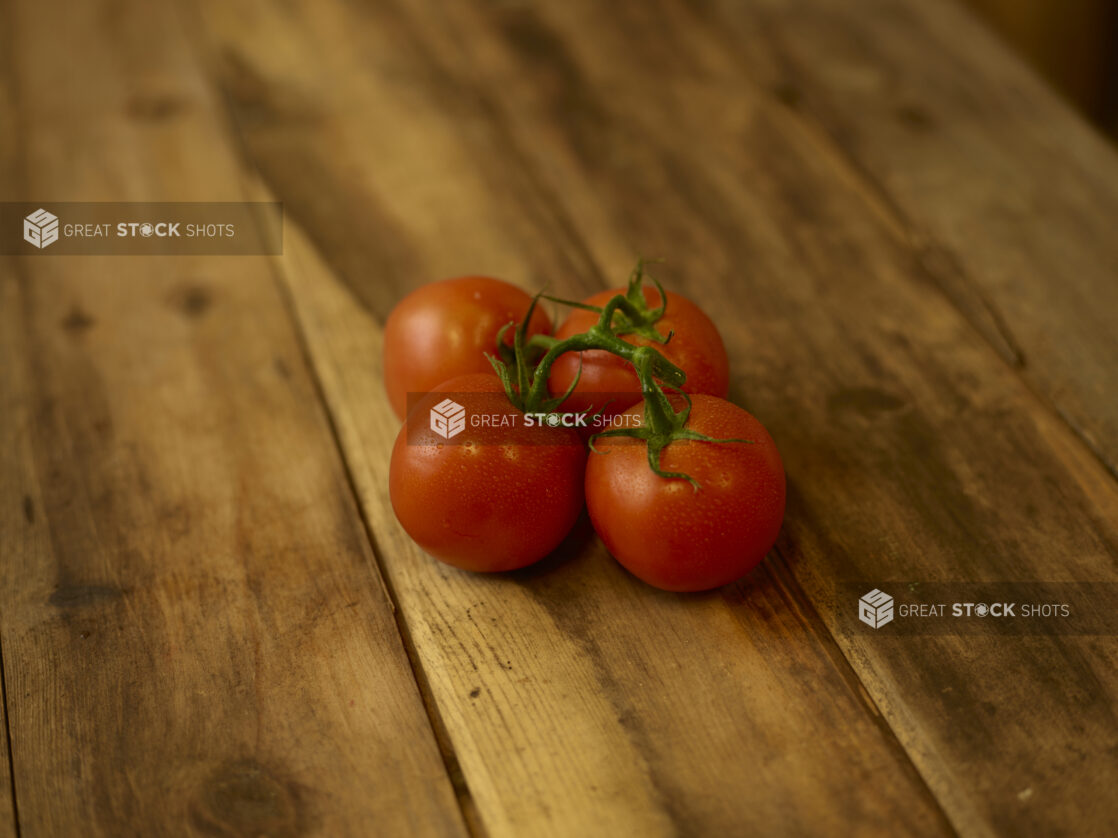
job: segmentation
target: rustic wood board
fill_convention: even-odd
[[[265,258],[124,257],[7,258],[0,266],[0,429],[1,589],[0,626],[20,832],[27,835],[268,835],[465,834],[461,814],[371,554],[368,538],[279,287]],[[14,83],[20,163],[4,160],[5,175],[27,168],[27,179],[5,181],[2,192],[49,199],[235,199],[242,196],[223,122],[169,6],[137,3],[80,5],[47,17],[35,3],[4,3],[1,28],[17,33],[14,60],[27,69]],[[59,45],[71,52],[74,63],[40,65]],[[70,66],[81,67],[80,85],[67,82]]]
[[[452,73],[475,81],[536,167],[592,253],[608,259],[622,240],[638,251],[674,253],[670,274],[717,312],[734,312],[744,323],[728,337],[739,397],[767,423],[784,451],[793,490],[781,553],[830,628],[837,626],[834,580],[1054,579],[1114,581],[1118,539],[1118,493],[1111,475],[975,332],[972,322],[926,281],[921,254],[879,210],[873,189],[836,149],[741,71],[732,54],[681,21],[637,13],[604,15],[590,4],[570,3],[539,10],[482,8],[423,30]],[[1107,791],[1118,779],[1114,639],[1044,638],[1027,640],[933,637],[902,643],[858,635],[837,639],[958,830],[969,833],[1046,834],[1072,822],[1085,831],[1103,831],[1116,815]],[[649,211],[677,201],[685,211]]]
[[[1118,581],[1115,379],[1113,215],[1118,159],[956,8],[905,0],[595,4],[190,0],[174,7],[97,3],[48,19],[23,0],[4,0],[0,18],[11,45],[0,72],[0,178],[5,192],[39,199],[282,199],[288,209],[284,256],[273,259],[0,259],[0,635],[14,780],[0,772],[0,828],[32,834],[481,834],[1105,835],[1118,817],[1117,645],[1113,637],[880,637],[843,634],[835,582],[1028,579]],[[493,578],[455,572],[419,552],[395,522],[386,497],[387,454],[398,427],[382,393],[380,353],[384,316],[406,290],[437,277],[479,271],[572,296],[620,283],[636,254],[669,256],[659,275],[716,315],[735,363],[732,395],[771,427],[791,479],[787,527],[773,555],[750,578],[709,595],[666,595],[640,584],[610,560],[585,522],[539,567]],[[84,67],[80,83],[36,58],[61,45]]]
[[[496,229],[506,247],[479,268],[558,285],[565,294],[596,286],[608,264],[616,275],[634,251],[678,253],[671,275],[716,311],[744,310],[747,326],[735,331],[739,394],[791,444],[790,475],[804,474],[784,552],[816,602],[830,609],[828,578],[837,572],[894,578],[990,578],[1019,559],[1015,550],[1044,548],[1021,566],[1041,572],[1055,553],[1071,578],[1111,578],[1112,528],[1098,524],[1077,543],[1060,543],[1081,521],[1106,520],[1115,503],[1113,485],[1062,424],[1056,423],[925,278],[920,259],[868,195],[864,179],[761,89],[749,96],[734,62],[667,77],[664,56],[680,54],[664,33],[621,15],[606,20],[579,4],[565,4],[561,21],[541,20],[539,9],[507,8],[443,15],[398,7],[336,12],[327,4],[279,14],[213,11],[224,74],[252,158],[271,190],[305,209],[300,221],[351,298],[316,301],[296,277],[296,298],[347,452],[405,615],[418,613],[425,632],[431,625],[430,580],[412,581],[386,542],[397,537],[384,510],[382,422],[370,427],[379,397],[363,358],[376,358],[376,337],[355,338],[384,316],[385,291],[460,269],[462,254],[488,253]],[[928,697],[901,650],[841,640],[959,828],[975,834],[1038,821],[1018,794],[1045,790],[1048,825],[1081,808],[1104,820],[1110,812],[1085,805],[1109,782],[1112,717],[1101,700],[1088,709],[1024,705],[1024,687],[1003,717],[1009,756],[990,754],[953,735],[970,709],[962,697],[943,711],[941,693]],[[974,641],[982,655],[951,665],[960,642],[940,637],[912,644],[951,691],[983,671],[1030,673],[1039,680],[1052,668],[1095,672],[1114,689],[1106,668],[1109,647],[1055,640],[1033,652]],[[354,208],[377,207],[374,225],[336,254],[333,221],[358,212],[318,211],[302,198],[321,182],[349,185]],[[1032,738],[1015,731],[1014,712],[1048,720],[1056,708],[1051,765],[1015,775],[1005,769],[1035,751]],[[966,499],[967,483],[1006,505],[1001,515],[970,508],[955,522],[949,506]],[[470,780],[489,767],[451,719],[450,732]],[[1040,449],[1044,468],[1011,467],[1009,484],[1032,491],[1013,497],[995,482],[1003,464]],[[1038,499],[1047,508],[1029,540],[1009,541]],[[987,435],[1017,413],[1009,440],[990,450]],[[850,358],[828,359],[838,335],[853,335]],[[336,328],[356,300],[369,309],[351,329]],[[960,406],[976,413],[978,428],[951,428]],[[453,687],[432,684],[445,716],[455,702]],[[869,492],[834,504],[858,474]],[[940,429],[947,431],[942,462],[926,460]],[[887,429],[897,426],[860,452],[847,441]],[[325,49],[342,30],[352,35],[358,49]],[[1004,546],[979,558],[974,531]],[[808,335],[795,352],[786,353],[793,326]],[[316,143],[322,132],[340,141],[327,156]],[[1091,749],[1078,774],[1068,772],[1081,747]],[[741,112],[724,108],[730,90],[739,91]],[[480,803],[487,825],[495,816],[488,795]],[[583,576],[585,601],[601,583]],[[577,571],[575,562],[554,571],[558,579]],[[447,661],[439,657],[433,669],[445,678]],[[515,246],[524,264],[507,264]],[[433,645],[418,637],[422,657]],[[885,479],[875,492],[869,474]],[[771,159],[787,145],[786,161]]]
[[[5,758],[0,764],[0,810],[0,836],[16,836],[18,832],[18,822],[14,804],[12,776],[10,759]],[[4,757],[10,757],[10,746],[7,731],[7,721],[5,708],[0,707],[0,743],[3,747]]]
[[[6,707],[8,702],[3,672],[3,637],[0,633],[0,697],[4,706],[0,706],[0,740],[2,748],[0,759],[0,836],[16,836],[18,829],[13,793],[13,780],[11,772],[11,758]],[[0,182],[9,183],[16,170],[14,155],[17,139],[13,130],[0,131]],[[0,68],[0,125],[14,125],[15,105],[12,86],[12,74]],[[0,506],[0,545],[7,537],[7,533],[16,531],[26,513],[25,507],[5,503]],[[6,359],[14,357],[6,332],[0,330],[0,358]],[[5,427],[0,422],[0,458],[4,457],[10,443]],[[0,393],[0,412],[9,413],[9,406]],[[0,480],[4,480],[9,472],[5,468],[0,474]]]
[[[485,121],[464,128],[452,95],[432,97],[411,79],[436,70],[381,6],[355,14],[331,3],[277,11],[263,4],[206,4],[206,22],[216,34],[215,54],[251,159],[269,189],[295,207],[283,267],[390,582],[471,794],[481,827],[490,835],[718,833],[765,829],[778,820],[803,835],[852,828],[872,835],[905,818],[914,832],[944,833],[949,828],[811,611],[769,573],[718,595],[681,597],[659,594],[624,574],[583,531],[541,569],[499,578],[473,577],[447,569],[419,553],[393,521],[386,496],[387,453],[399,425],[386,409],[379,376],[380,324],[400,290],[468,264],[516,278],[551,273],[561,291],[577,288],[545,259],[576,250],[547,201],[533,194],[532,173],[508,163],[500,138]],[[328,209],[304,199],[326,183],[329,193],[354,199],[348,207]],[[367,58],[391,67],[406,83],[361,72]],[[367,54],[337,48],[334,32],[356,33]],[[335,221],[362,229],[336,253]],[[878,794],[859,793],[869,780]]]
[[[742,73],[770,90],[833,150],[834,155],[856,170],[876,211],[906,239],[924,274],[1021,375],[1028,385],[1068,422],[1112,472],[1118,476],[1118,338],[1113,318],[1118,310],[1118,240],[1112,233],[1118,212],[1118,158],[1111,143],[1082,120],[957,4],[873,0],[857,3],[784,0],[772,3],[695,3],[679,25],[704,34],[705,47],[741,64]]]
[[[340,339],[336,325],[353,302],[317,303],[305,292],[295,295],[349,459],[354,469],[404,614],[431,626],[430,580],[413,581],[385,509],[382,462],[387,443],[366,419],[380,399],[366,367],[349,372],[353,358],[376,357],[376,339],[352,340],[386,313],[371,285],[395,287],[457,270],[455,260],[495,230],[524,255],[508,276],[553,282],[564,294],[595,287],[604,273],[619,275],[633,252],[673,254],[666,275],[716,311],[739,313],[742,325],[728,329],[739,397],[770,425],[785,448],[794,493],[783,557],[833,630],[833,579],[1053,578],[1114,580],[1116,497],[1114,483],[1078,439],[991,349],[997,318],[983,320],[927,279],[928,252],[946,252],[929,233],[917,243],[883,208],[878,190],[817,127],[789,113],[784,97],[745,75],[729,48],[684,21],[574,3],[545,7],[456,5],[453,14],[420,5],[335,12],[328,3],[279,15],[214,13],[228,87],[253,161],[274,193],[295,201],[313,187],[299,172],[314,171],[314,182],[361,184],[353,206],[379,208],[358,257],[351,237],[344,258],[333,253],[330,216],[310,210],[301,222],[340,281],[371,314]],[[1033,640],[921,638],[905,644],[860,637],[837,639],[958,829],[970,835],[1051,830],[1070,820],[1099,827],[1113,816],[1104,791],[1114,782],[1113,643],[1064,638]],[[487,763],[464,736],[452,718],[449,730],[470,781]],[[1045,688],[1054,676],[1090,687],[1091,701],[1074,702]],[[579,579],[581,602],[595,601],[596,577],[575,577],[586,551],[554,573]],[[453,688],[432,685],[446,717],[455,702]],[[339,31],[350,32],[359,48],[325,50]],[[321,131],[342,141],[327,157],[312,139]],[[380,254],[376,272],[350,270]],[[494,817],[491,798],[479,800],[487,825]],[[455,197],[473,192],[470,218]],[[567,274],[572,258],[589,263],[578,275]],[[425,660],[433,647],[421,636],[415,642]],[[975,683],[1003,687],[987,698]],[[611,671],[632,651],[621,646]],[[681,774],[692,769],[676,751]],[[606,612],[616,637],[619,617]],[[747,594],[735,604],[758,607]]]

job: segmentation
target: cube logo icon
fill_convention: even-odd
[[[59,224],[57,216],[41,208],[24,218],[23,236],[26,241],[38,248],[43,249],[58,240],[59,236],[58,230]]]
[[[466,422],[465,408],[448,397],[432,408],[430,412],[430,427],[434,432],[447,439],[452,438],[464,430]]]
[[[880,628],[893,620],[894,616],[894,601],[892,597],[878,589],[874,589],[859,599],[859,619],[874,629]]]

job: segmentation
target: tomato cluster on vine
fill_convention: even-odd
[[[470,571],[509,571],[532,564],[552,552],[572,528],[584,507],[608,551],[629,571],[652,586],[673,591],[707,590],[735,581],[760,563],[775,542],[785,511],[785,473],[774,441],[758,420],[726,399],[730,363],[716,325],[691,299],[645,284],[644,266],[639,262],[627,285],[577,301],[554,300],[573,309],[554,332],[538,301],[514,285],[489,277],[464,277],[426,284],[400,301],[387,320],[384,348],[384,377],[390,404],[404,422],[392,451],[389,473],[390,499],[399,522],[420,547],[439,560]]]

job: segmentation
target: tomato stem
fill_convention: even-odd
[[[682,472],[665,471],[660,464],[662,451],[675,440],[688,440],[721,443],[735,442],[753,444],[752,440],[732,438],[717,439],[685,427],[692,408],[691,396],[676,388],[684,400],[684,405],[677,411],[654,377],[648,356],[641,354],[634,365],[644,396],[644,421],[640,428],[620,428],[600,433],[591,437],[590,443],[592,450],[594,441],[601,436],[628,436],[640,439],[646,443],[649,465],[652,471],[664,479],[686,479],[697,492],[702,486],[691,476]]]
[[[589,446],[596,454],[595,441],[603,437],[627,436],[645,441],[650,469],[664,479],[686,479],[697,492],[701,485],[688,474],[663,470],[660,464],[663,450],[674,441],[685,440],[719,443],[754,443],[744,439],[716,439],[686,427],[691,410],[691,398],[681,390],[687,375],[653,346],[636,346],[621,339],[623,334],[639,334],[658,344],[668,343],[673,334],[661,335],[653,325],[664,316],[668,298],[659,281],[652,277],[660,296],[660,305],[650,310],[642,289],[646,260],[641,259],[630,276],[626,293],[613,296],[602,308],[537,294],[523,320],[516,325],[511,351],[503,341],[511,323],[502,328],[497,339],[499,357],[489,356],[489,360],[502,382],[510,402],[524,413],[554,412],[577,386],[582,369],[562,395],[548,398],[548,381],[553,363],[564,353],[603,350],[619,357],[632,365],[640,382],[644,401],[643,423],[638,427],[608,429],[590,437]],[[562,339],[544,335],[527,336],[527,325],[540,298],[600,313],[598,321],[585,332]],[[660,383],[683,396],[684,404],[677,412]]]
[[[504,385],[508,399],[524,413],[550,412],[560,405],[577,385],[577,378],[561,397],[548,398],[548,380],[553,363],[562,355],[570,351],[604,350],[636,366],[639,360],[650,376],[654,376],[672,387],[680,387],[686,380],[686,374],[654,348],[633,346],[618,336],[651,329],[656,342],[665,343],[672,337],[660,335],[651,325],[664,314],[667,296],[656,279],[662,303],[655,309],[648,309],[641,290],[644,262],[639,262],[630,279],[626,295],[618,294],[600,309],[598,322],[585,332],[561,340],[550,336],[527,336],[527,326],[542,294],[536,295],[522,321],[516,325],[511,353],[504,341],[511,323],[502,328],[497,337],[498,357],[488,356],[491,364]],[[540,349],[545,352],[537,361],[532,358]]]
[[[673,334],[663,335],[654,327],[666,312],[667,297],[662,285],[654,276],[645,273],[645,266],[650,262],[658,262],[662,260],[648,260],[641,258],[637,263],[628,280],[626,292],[615,296],[603,307],[546,295],[543,299],[580,309],[599,313],[602,317],[599,322],[608,325],[612,334],[619,336],[627,334],[637,334],[656,343],[663,344],[669,342]],[[650,309],[643,293],[643,281],[646,276],[656,285],[661,304]]]

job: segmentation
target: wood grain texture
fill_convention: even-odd
[[[7,703],[7,692],[4,688],[0,693],[4,706],[0,706],[0,836],[16,836],[18,829],[14,803],[10,745],[6,707]],[[8,62],[0,62],[0,124],[8,126],[15,124],[15,103],[13,87],[14,74],[10,70],[11,53],[7,53]],[[10,183],[16,172],[15,153],[17,139],[13,130],[2,130],[0,134],[0,183]],[[20,516],[26,517],[28,508],[26,503],[17,507],[7,504],[0,506],[0,544],[7,539],[7,533],[16,531],[16,527],[20,525]],[[5,334],[0,330],[0,358],[11,358],[11,348],[4,340]],[[0,685],[3,685],[3,637],[0,633]],[[7,439],[0,435],[0,458],[7,447]]]
[[[858,173],[878,205],[918,257],[925,275],[1021,374],[1030,386],[1070,424],[1114,474],[1118,473],[1118,332],[1113,323],[1118,306],[1118,242],[1111,231],[1118,212],[1118,158],[1112,145],[1083,121],[957,4],[873,0],[863,3],[780,0],[776,2],[694,4],[686,25],[708,34],[708,44],[739,64],[742,74],[778,93],[807,125]]]
[[[18,834],[18,827],[14,801],[10,757],[10,741],[8,736],[6,712],[4,707],[0,707],[0,747],[2,747],[2,761],[0,761],[0,804],[0,836],[15,838]]]
[[[204,0],[75,4],[50,17],[28,0],[0,0],[0,193],[36,199],[283,199],[289,212],[285,254],[275,260],[202,258],[0,259],[0,630],[15,797],[0,765],[0,834],[410,835],[1108,835],[1118,818],[1118,641],[1113,637],[894,637],[844,634],[838,581],[1118,580],[1118,510],[1114,242],[1118,168],[1115,155],[954,7],[915,0],[591,3]],[[522,573],[488,577],[457,573],[420,553],[393,520],[386,492],[387,455],[398,427],[382,391],[379,364],[384,316],[406,290],[441,276],[482,271],[571,297],[620,282],[637,254],[669,257],[659,276],[716,315],[734,362],[733,395],[772,429],[790,474],[789,516],[777,551],[750,577],[715,593],[679,597],[649,589],[618,568],[583,522],[551,559]]]
[[[574,798],[594,800],[606,824],[722,828],[760,813],[804,818],[793,830],[883,826],[919,789],[890,777],[889,738],[877,749],[818,706],[851,684],[812,612],[833,632],[838,624],[834,580],[1116,579],[1118,496],[1112,476],[1053,411],[1042,373],[1018,375],[1020,346],[1054,345],[1048,374],[1074,391],[1091,373],[1056,363],[1068,347],[1093,353],[1083,362],[1104,376],[1110,337],[1065,339],[1079,311],[1051,314],[1059,274],[1037,271],[1011,319],[990,303],[985,286],[1007,269],[985,242],[1077,248],[1077,258],[1104,265],[1107,248],[1075,231],[1076,207],[1054,202],[1055,245],[999,228],[997,211],[970,220],[968,239],[914,238],[886,185],[868,177],[849,150],[796,111],[803,90],[768,79],[741,58],[797,36],[803,15],[846,21],[841,48],[862,61],[873,39],[834,4],[767,4],[751,5],[761,23],[744,34],[680,4],[481,4],[292,5],[279,14],[255,4],[206,4],[248,154],[278,197],[307,195],[299,170],[351,185],[354,208],[378,207],[351,248],[382,258],[371,271],[336,256],[322,217],[299,220],[315,247],[287,265],[294,297],[386,568],[486,826],[495,832],[583,825]],[[486,256],[479,268],[570,293],[598,288],[603,274],[619,277],[635,252],[671,256],[663,278],[719,314],[736,367],[733,393],[769,426],[784,453],[792,488],[786,534],[766,571],[716,597],[669,599],[630,584],[591,543],[570,543],[566,562],[510,580],[465,578],[418,557],[387,515],[383,464],[392,430],[373,374],[385,301],[362,286],[402,287],[463,270],[463,259]],[[1117,814],[1108,791],[1118,779],[1114,638],[839,637],[837,642],[960,834],[1104,833]],[[1048,100],[1028,104],[1068,125],[1061,154],[1072,168],[1103,153]],[[827,66],[854,88],[881,89],[896,67],[847,68],[834,56]],[[1009,140],[997,166],[1042,189],[1029,157]],[[887,809],[826,820],[839,795],[865,804],[869,786]],[[767,615],[783,622],[801,614],[817,641],[786,642]],[[765,606],[771,579],[786,598],[807,593],[803,611]],[[998,81],[979,70],[969,79],[974,108]],[[705,689],[647,696],[642,684],[703,684]],[[724,629],[728,618],[750,627],[747,650]],[[787,748],[814,719],[812,752]],[[988,193],[988,209],[1011,212],[1013,196]],[[1083,417],[1106,417],[1109,404],[1084,402]],[[1106,195],[1089,194],[1079,209],[1110,206]],[[617,765],[589,760],[598,752],[622,754]],[[759,774],[740,760],[745,751],[767,768]],[[624,797],[602,780],[626,776]],[[823,778],[809,768],[822,758],[832,766]],[[926,75],[937,56],[917,54]],[[987,260],[956,270],[975,251]],[[888,22],[914,14],[897,5]],[[865,731],[852,709],[840,716]],[[522,796],[509,802],[513,774]],[[1083,288],[1106,284],[1097,271]]]
[[[334,441],[269,262],[259,257],[6,258],[0,265],[0,512],[2,517],[0,630],[21,835],[462,835],[464,826]],[[0,13],[21,70],[12,81],[20,148],[5,147],[3,194],[34,200],[234,200],[243,198],[223,122],[182,35],[184,23],[167,4],[89,3],[47,16],[36,3],[4,2]],[[44,61],[62,50],[69,61]]]
[[[737,396],[770,427],[784,454],[792,490],[781,553],[830,628],[838,626],[835,580],[1114,579],[1118,540],[1118,492],[1111,476],[994,353],[969,320],[927,278],[923,255],[881,210],[880,194],[837,148],[742,70],[736,52],[754,41],[723,42],[673,4],[680,17],[636,10],[607,15],[588,3],[528,9],[469,5],[442,27],[428,27],[436,54],[491,95],[519,146],[531,154],[589,249],[605,262],[623,241],[636,251],[673,254],[665,280],[688,289],[712,311],[733,312],[739,324],[727,333]],[[968,834],[1052,834],[1071,822],[1084,832],[1104,832],[1117,813],[1105,790],[1118,779],[1114,638],[991,639],[930,637],[902,643],[860,636],[837,639],[959,831]],[[1053,328],[1047,339],[1059,344],[1064,331]]]
[[[783,582],[764,572],[719,594],[683,597],[659,593],[631,578],[606,556],[583,522],[554,557],[525,572],[491,577],[467,574],[445,567],[418,551],[393,519],[386,491],[387,458],[398,424],[386,409],[381,382],[366,359],[379,357],[381,331],[303,237],[289,227],[286,272],[380,555],[452,744],[482,828],[492,836],[596,834],[714,834],[765,830],[777,820],[795,834],[881,834],[902,819],[914,835],[951,832],[810,607],[795,600]]]
[[[779,821],[793,834],[880,833],[903,821],[913,833],[950,831],[817,620],[784,580],[767,573],[715,595],[677,598],[644,587],[618,569],[583,531],[541,568],[505,577],[476,577],[445,568],[419,553],[392,519],[386,491],[387,455],[398,426],[387,409],[379,376],[380,324],[392,300],[385,288],[403,289],[464,267],[530,282],[550,281],[561,294],[587,290],[599,281],[594,268],[578,270],[563,253],[581,254],[550,194],[483,97],[443,65],[417,22],[386,3],[356,9],[332,3],[293,5],[280,12],[264,3],[204,4],[218,62],[246,147],[268,193],[303,206],[289,232],[283,267],[381,557],[483,825],[489,834],[714,834],[764,831]],[[344,182],[351,209],[318,210],[301,199],[318,185]],[[361,229],[336,254],[328,221],[336,216]],[[620,271],[627,269],[631,252],[620,244]]]

